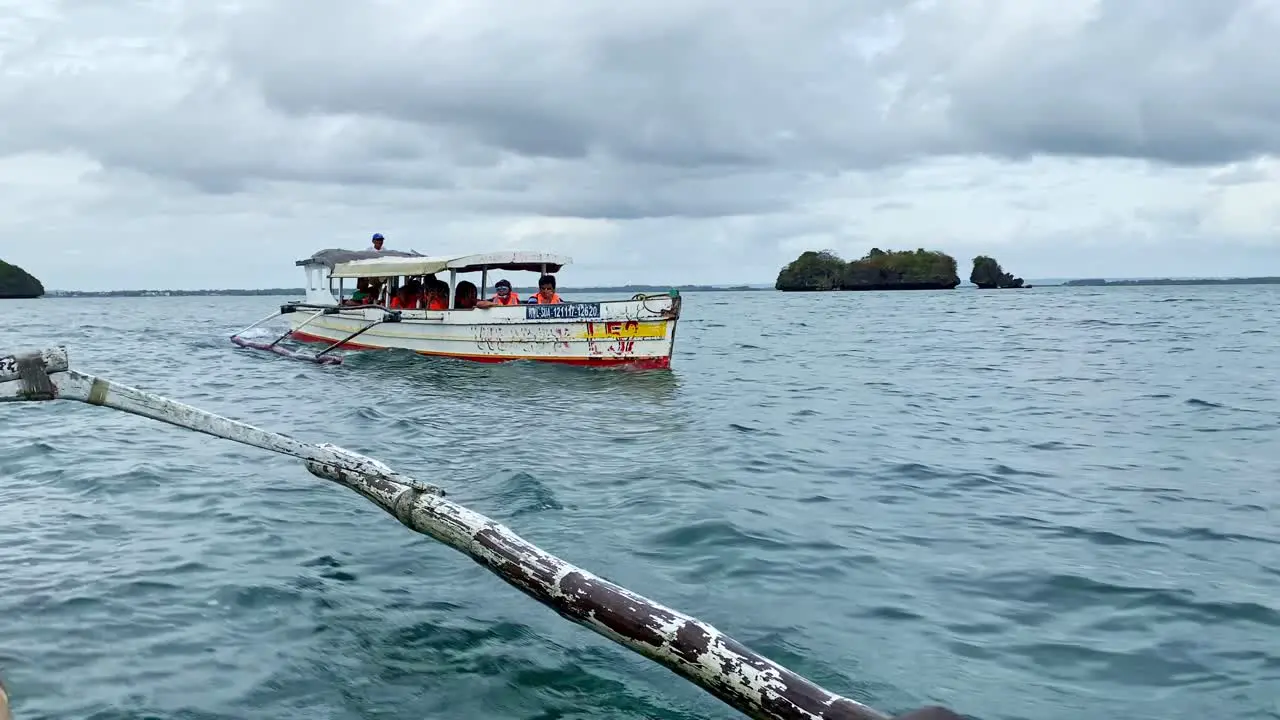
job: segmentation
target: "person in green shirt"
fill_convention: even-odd
[[[352,294],[348,302],[351,305],[358,305],[371,304],[373,300],[373,289],[368,278],[358,278],[356,290]]]

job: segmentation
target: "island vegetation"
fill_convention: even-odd
[[[44,287],[39,280],[18,266],[0,260],[0,299],[24,299],[39,298],[45,294]]]
[[[955,259],[944,253],[919,249],[912,251],[888,251],[874,248],[859,260],[846,262],[832,251],[808,251],[781,270],[775,283],[775,289],[782,291],[880,290],[918,290],[955,289],[960,283]]]
[[[1020,288],[1024,287],[1024,280],[1004,271],[999,262],[990,256],[980,255],[973,259],[973,266],[969,280],[980,289],[997,289]]]
[[[1280,284],[1280,277],[1270,276],[1262,277],[1224,278],[1178,278],[1129,279],[1121,280],[1087,279],[1070,280],[1063,283],[1064,286],[1084,287],[1105,286],[1179,286],[1212,285],[1261,285]]]

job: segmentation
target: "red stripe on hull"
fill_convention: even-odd
[[[441,353],[422,351],[414,351],[421,355],[433,357],[445,357],[485,363],[500,363],[524,360],[573,366],[622,368],[640,370],[670,370],[671,356],[661,357],[629,358],[605,357],[574,357],[502,356]],[[304,332],[296,331],[289,337],[304,342],[332,344],[334,340],[312,335]],[[344,349],[357,350],[384,350],[388,348],[375,347],[353,342],[348,342],[338,346]]]

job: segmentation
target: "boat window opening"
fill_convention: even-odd
[[[482,270],[481,279],[481,283],[477,295],[478,299],[484,299],[487,293],[487,277],[488,269],[486,268]]]

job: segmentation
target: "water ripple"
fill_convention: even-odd
[[[349,356],[341,367],[318,367],[229,346],[226,335],[263,314],[274,298],[46,300],[5,304],[0,347],[68,343],[77,366],[301,438],[330,441],[377,457],[509,525],[530,540],[627,586],[699,616],[834,690],[892,712],[936,701],[988,719],[1280,717],[1280,564],[1275,520],[1280,514],[1280,288],[1178,287],[846,295],[690,294],[673,373],[590,372],[520,363],[486,366],[393,353]],[[88,406],[0,407],[0,669],[22,718],[162,719],[293,718],[732,718],[734,713],[660,668],[556,617],[454,552],[412,533],[343,488],[318,481],[293,461]],[[201,322],[174,325],[172,313]]]

